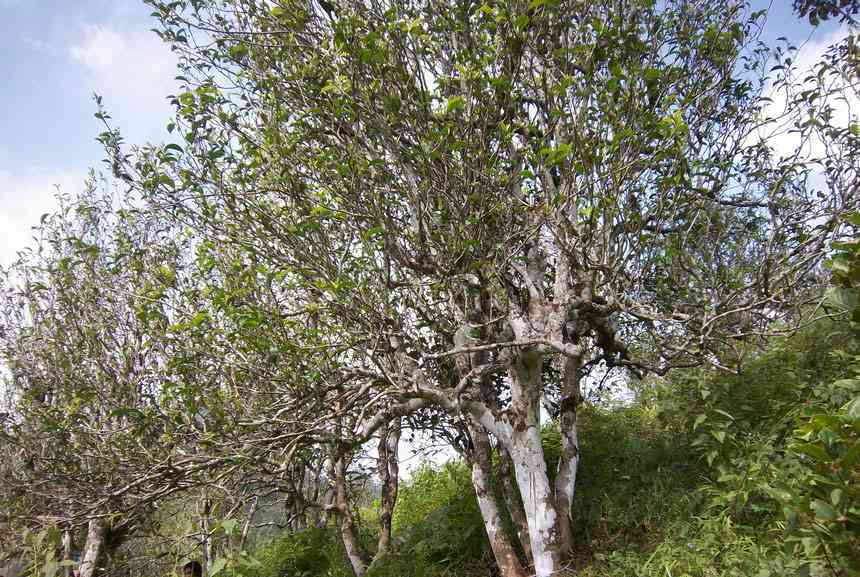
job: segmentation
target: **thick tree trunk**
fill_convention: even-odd
[[[79,573],[80,577],[94,577],[102,551],[104,545],[106,532],[106,525],[104,521],[100,519],[92,519],[88,525],[87,535],[81,564]]]
[[[335,505],[335,492],[332,490],[328,490],[325,494],[322,507],[321,512],[316,524],[317,528],[325,528],[330,524],[334,516],[336,516]]]
[[[510,432],[502,439],[513,460],[516,480],[522,500],[528,526],[536,577],[550,577],[560,566],[559,527],[559,515],[556,509],[555,495],[548,478],[546,463],[541,442],[539,402],[541,389],[543,355],[530,351],[519,354],[509,372],[512,394]]]
[[[562,389],[559,420],[561,439],[561,452],[555,484],[556,506],[559,516],[559,539],[561,554],[566,557],[573,551],[572,530],[570,520],[570,512],[574,496],[576,477],[579,459],[579,448],[577,424],[577,409],[581,401],[579,374],[580,364],[577,359],[567,358],[563,362],[563,373],[564,385]]]
[[[528,527],[536,577],[549,577],[560,567],[560,553],[558,524],[559,518],[552,489],[549,481],[538,428],[530,425],[525,431],[514,431],[509,449],[514,463],[516,480],[522,499]]]
[[[504,446],[499,445],[499,452],[500,476],[507,508],[516,529],[518,538],[529,566],[534,563],[531,547],[527,520],[520,495],[515,483],[510,455]]]
[[[203,577],[208,576],[210,567],[212,562],[211,523],[210,514],[211,516],[211,500],[205,497],[201,505],[200,529],[202,540],[202,559]]]
[[[339,518],[341,537],[349,560],[356,577],[363,577],[368,565],[361,547],[356,524],[349,506],[346,477],[346,458],[342,456],[334,462],[335,502],[335,509]]]
[[[301,464],[294,466],[291,475],[291,495],[287,505],[288,511],[289,526],[292,531],[301,531],[307,528],[306,517],[307,503],[305,497],[305,483],[307,479],[307,471]]]
[[[487,535],[502,577],[526,577],[527,574],[518,557],[511,541],[504,529],[501,516],[492,486],[492,474],[491,453],[489,439],[485,430],[479,426],[469,426],[469,432],[472,439],[473,449],[468,458],[472,473],[472,479]]]
[[[253,520],[255,514],[256,514],[259,504],[259,498],[255,496],[250,510],[241,532],[238,544],[238,549],[240,552],[244,550]]]
[[[380,528],[376,558],[380,558],[389,552],[391,544],[392,518],[397,497],[399,478],[398,448],[401,432],[399,418],[388,425],[382,430],[378,447],[378,470],[382,484],[381,491],[379,520]]]
[[[487,535],[498,567],[502,577],[527,577],[527,572],[517,555],[516,550],[510,537],[505,530],[493,486],[492,454],[488,432],[481,424],[467,416],[467,427],[472,447],[463,449],[463,454],[471,469],[471,477]],[[487,362],[487,355],[483,351],[470,354],[459,355],[456,360],[460,379],[468,379],[473,370],[478,369]],[[479,329],[470,325],[464,325],[454,338],[455,345],[461,347],[474,345],[475,332]],[[485,378],[478,376],[482,399],[496,410],[499,404],[493,402],[493,395],[490,382]]]
[[[285,506],[287,512],[288,526],[291,531],[296,532],[301,531],[307,528],[306,514],[307,504],[302,493],[302,489],[294,486],[293,491]]]
[[[64,529],[62,535],[62,560],[68,562],[71,558],[71,550],[72,546],[71,531],[70,529]],[[66,577],[70,577],[72,568],[68,565],[63,568],[63,575]]]

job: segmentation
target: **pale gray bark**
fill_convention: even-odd
[[[84,548],[82,560],[79,573],[80,577],[94,577],[103,548],[106,534],[106,523],[101,519],[92,519],[88,524],[87,536]]]
[[[505,530],[493,487],[493,475],[491,445],[488,432],[474,414],[466,417],[466,426],[471,443],[462,448],[463,454],[471,469],[471,478],[487,536],[502,577],[525,577],[527,573],[516,553],[515,548],[510,537]],[[456,365],[460,382],[456,389],[467,388],[472,380],[477,381],[482,399],[488,406],[498,411],[498,403],[494,402],[489,382],[483,374],[483,370],[487,365],[488,353],[480,349],[467,353],[455,355]],[[481,329],[466,323],[454,337],[454,345],[461,349],[474,347],[476,335]],[[526,548],[530,552],[530,544]]]
[[[508,451],[500,443],[499,448],[500,474],[505,502],[517,532],[518,537],[527,561],[530,565],[534,562],[532,553],[527,520],[520,495],[515,483],[514,474],[512,468],[512,462]]]
[[[200,527],[202,542],[202,557],[203,577],[207,577],[212,561],[211,524],[211,500],[205,497],[201,505]]]
[[[250,510],[242,530],[238,545],[239,551],[243,551],[245,547],[255,513],[256,513],[259,505],[259,498],[255,496]]]
[[[63,554],[62,561],[68,561],[71,559],[71,550],[72,542],[70,529],[64,529],[62,535],[62,550]],[[68,577],[71,575],[72,566],[65,566],[63,569],[63,576]]]
[[[346,458],[342,456],[335,461],[333,467],[335,490],[335,510],[339,520],[341,536],[349,562],[356,577],[362,577],[366,572],[368,564],[361,546],[354,517],[349,506],[346,476]]]
[[[539,394],[541,385],[543,356],[534,352],[519,354],[508,373],[511,380],[512,400],[510,430],[509,434],[501,438],[510,454],[514,464],[515,476],[522,500],[528,527],[536,577],[549,577],[560,565],[559,529],[559,517],[552,488],[549,481],[541,440],[539,414]]]
[[[543,451],[540,442],[540,433],[537,427],[529,426],[525,431],[514,433],[509,449],[514,463],[517,483],[522,499],[528,525],[536,577],[549,577],[560,565],[560,554],[558,524],[558,515],[552,489],[549,482]]]
[[[473,446],[471,452],[467,453],[472,475],[472,480],[487,535],[502,577],[526,577],[527,574],[518,557],[511,541],[504,528],[502,519],[494,493],[492,483],[492,470],[490,445],[487,433],[480,425],[468,427]]]
[[[572,533],[570,512],[573,501],[579,457],[579,447],[577,423],[577,409],[581,401],[579,374],[580,364],[578,359],[566,358],[563,362],[563,375],[564,383],[560,402],[559,425],[561,437],[561,452],[555,484],[556,508],[559,515],[559,541],[562,555],[567,556],[572,552]]]

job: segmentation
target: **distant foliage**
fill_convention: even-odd
[[[449,462],[438,469],[426,464],[414,473],[410,482],[401,489],[394,515],[395,540],[399,543],[396,553],[370,569],[369,577],[412,575],[419,577],[435,575],[461,575],[481,567],[485,575],[491,555],[471,481],[469,468],[463,462]]]
[[[323,529],[311,528],[297,533],[286,533],[259,549],[255,555],[260,564],[256,571],[248,577],[351,577],[352,573],[335,529],[331,528]]]
[[[822,22],[833,18],[837,18],[842,22],[856,22],[857,15],[860,10],[860,1],[856,0],[794,0],[793,5],[794,8],[800,16],[807,17],[810,23],[815,26]]]

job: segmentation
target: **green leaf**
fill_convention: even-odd
[[[794,448],[799,453],[812,457],[817,460],[821,461],[825,461],[829,460],[829,456],[822,446],[811,443],[797,444]]]
[[[221,525],[225,533],[229,535],[233,533],[237,524],[237,519],[226,519],[221,522]]]
[[[519,31],[523,30],[529,25],[530,19],[528,15],[522,14],[517,16],[514,22],[514,27]]]
[[[709,467],[712,466],[714,461],[718,455],[718,451],[710,451],[706,456],[707,462]]]
[[[836,488],[831,491],[830,497],[831,501],[834,507],[839,505],[843,492],[841,488]]]
[[[383,96],[384,107],[386,111],[392,113],[396,113],[400,111],[401,107],[401,100],[397,94],[393,94]]]
[[[842,456],[841,463],[841,468],[846,474],[852,471],[854,466],[860,459],[860,443],[856,443]]]
[[[362,233],[362,237],[366,240],[371,240],[381,236],[385,234],[385,228],[381,226],[377,226],[366,230]]]
[[[188,107],[192,106],[195,102],[195,98],[193,93],[189,92],[184,92],[178,96],[179,103],[184,107]]]
[[[311,216],[322,218],[331,217],[332,211],[328,207],[322,206],[317,205],[312,208],[310,212]]]
[[[551,165],[558,165],[565,161],[568,158],[572,151],[572,146],[567,143],[563,143],[554,148],[545,147],[539,150],[540,154],[546,158],[546,162]]]
[[[209,573],[209,577],[213,577],[219,573],[225,568],[226,564],[226,558],[217,558],[211,565]]]
[[[229,50],[229,55],[235,59],[239,59],[245,57],[249,53],[248,47],[242,44],[236,44],[238,45],[231,46]]]
[[[860,397],[856,397],[847,403],[842,409],[845,413],[848,419],[852,421],[860,421]]]
[[[696,418],[693,425],[693,429],[694,431],[707,419],[707,415],[705,414],[701,414],[696,417]]]
[[[465,109],[466,103],[464,96],[454,96],[448,99],[446,106],[446,113],[449,114],[461,111]]]
[[[818,499],[812,500],[811,506],[815,513],[815,516],[820,519],[831,521],[836,519],[838,515],[835,509],[830,504]]]
[[[858,303],[858,291],[852,288],[832,287],[826,291],[825,298],[828,303],[839,308],[844,311],[849,311],[854,309]],[[839,264],[834,261],[834,268],[838,268]]]

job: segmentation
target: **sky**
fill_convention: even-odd
[[[41,215],[55,208],[57,187],[72,194],[81,189],[89,167],[101,169],[102,149],[95,139],[102,127],[94,117],[93,92],[101,95],[110,115],[129,143],[159,142],[165,139],[171,109],[165,96],[177,91],[175,57],[151,30],[156,24],[140,0],[0,0],[0,185],[0,266],[10,265],[17,251],[32,243],[32,226],[37,224]],[[783,35],[803,48],[809,62],[839,33],[837,25],[829,24],[815,31],[791,14],[789,0],[774,0],[763,38],[771,41]],[[766,7],[771,2],[756,0],[754,8]]]
[[[102,150],[95,138],[103,129],[95,115],[94,93],[100,94],[113,120],[129,143],[158,142],[164,140],[171,109],[165,97],[177,90],[175,57],[151,30],[156,24],[140,0],[0,0],[0,178],[0,267],[10,264],[18,250],[31,243],[32,228],[42,214],[55,208],[57,187],[71,194],[81,189],[89,168],[101,169]]]

